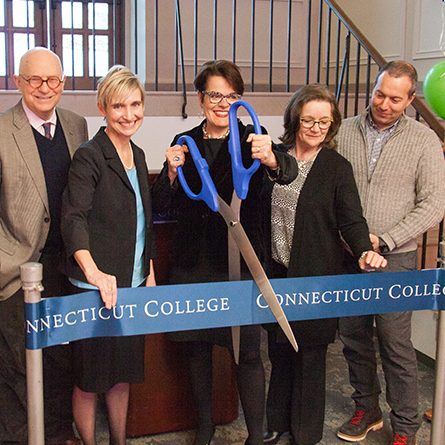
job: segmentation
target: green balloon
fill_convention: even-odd
[[[434,65],[428,72],[423,83],[423,90],[425,99],[428,104],[435,113],[442,118],[445,119],[445,60]]]

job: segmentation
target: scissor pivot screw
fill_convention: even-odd
[[[238,225],[238,221],[231,221],[230,224],[232,227],[236,225],[237,223]]]

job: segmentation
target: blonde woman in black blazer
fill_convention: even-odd
[[[98,288],[106,309],[110,309],[116,305],[118,287],[155,286],[152,258],[156,255],[155,251],[148,172],[143,151],[129,140],[142,124],[144,107],[144,89],[138,78],[125,67],[115,66],[101,80],[98,90],[98,109],[107,121],[107,127],[101,128],[94,138],[77,149],[70,171],[68,185],[64,193],[62,231],[67,253],[66,271],[74,288],[73,292]],[[124,445],[126,438],[125,430],[130,383],[141,383],[144,378],[144,336],[85,339],[74,343],[75,387],[73,398],[73,410],[77,428],[85,445],[95,445],[95,418],[98,393],[104,393],[107,406],[110,436],[110,443]]]

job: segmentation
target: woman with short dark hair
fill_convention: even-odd
[[[177,227],[173,242],[171,265],[170,284],[222,281],[228,281],[228,236],[227,227],[221,215],[210,210],[203,201],[195,201],[186,196],[177,179],[177,167],[181,165],[190,188],[196,193],[201,189],[201,182],[190,154],[185,146],[175,145],[180,136],[187,135],[193,138],[202,156],[209,165],[209,171],[218,193],[227,203],[231,202],[233,191],[231,160],[228,150],[229,123],[228,114],[230,106],[240,98],[244,90],[244,84],[238,67],[230,61],[219,60],[206,62],[200,70],[195,81],[198,97],[205,119],[200,125],[184,133],[175,136],[171,147],[167,149],[165,166],[153,185],[154,211],[164,211],[176,202],[179,208]],[[247,169],[256,158],[262,162],[260,168],[251,178],[248,195],[241,205],[240,220],[258,256],[263,257],[263,239],[261,225],[261,203],[259,198],[265,172],[274,182],[287,183],[297,175],[295,160],[285,153],[277,153],[273,150],[270,137],[265,134],[255,135],[253,126],[238,121],[242,161]],[[212,377],[212,351],[215,344],[226,347],[233,353],[230,327],[173,333],[169,337],[184,342],[188,351],[188,366],[199,423],[194,445],[210,444],[214,431],[211,415]],[[253,445],[262,445],[265,390],[264,372],[260,354],[260,326],[241,326],[239,363],[236,367],[238,388],[249,435],[246,444]],[[251,278],[247,271],[243,269],[243,278]]]

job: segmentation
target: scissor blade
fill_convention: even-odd
[[[232,326],[231,328],[232,340],[233,352],[234,356],[234,360],[237,365],[239,364],[239,359],[240,339],[240,326]]]
[[[256,254],[239,220],[227,203],[218,196],[219,212],[223,217],[228,227],[229,232],[235,240],[242,255],[258,287],[274,316],[285,334],[297,353],[298,351],[298,346],[288,321],[272,287]]]
[[[233,237],[229,235],[228,239],[229,269],[229,281],[239,281],[241,278],[240,253],[239,249]],[[237,365],[239,364],[240,336],[240,326],[232,326],[231,329],[234,360]],[[241,201],[237,196],[234,189],[231,204],[231,208],[235,215],[237,215],[239,220]]]

